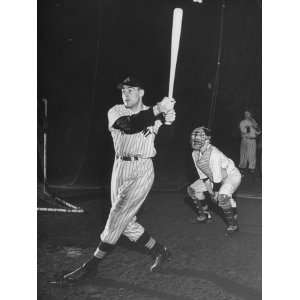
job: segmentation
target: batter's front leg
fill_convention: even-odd
[[[152,186],[154,179],[154,173],[152,161],[147,161],[137,162],[136,169],[132,169],[131,165],[125,165],[124,172],[119,173],[118,178],[124,174],[130,174],[132,175],[127,175],[123,181],[112,181],[115,185],[112,184],[112,197],[117,197],[112,199],[112,205],[104,231],[101,234],[101,240],[106,243],[115,244],[123,232],[134,217],[145,200]],[[127,168],[132,172],[127,172],[126,168]]]

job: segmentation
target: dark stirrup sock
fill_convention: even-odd
[[[98,259],[100,261],[102,259],[109,253],[114,249],[115,245],[106,243],[101,241],[100,242],[94,253],[94,258]]]
[[[154,238],[150,236],[148,232],[145,230],[144,232],[137,241],[136,243],[141,246],[146,248],[149,252],[150,255],[155,257],[158,254],[162,252],[163,246],[157,242]]]

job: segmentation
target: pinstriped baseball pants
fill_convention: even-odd
[[[124,161],[119,159],[115,159],[112,173],[111,184],[111,204],[112,206],[104,229],[100,236],[102,241],[111,244],[115,244],[118,240],[122,233],[132,241],[136,241],[144,232],[144,227],[137,222],[136,221],[136,214],[148,195],[152,186],[154,179],[154,171],[152,159],[140,159],[136,161]]]
[[[241,168],[245,168],[247,167],[247,163],[249,163],[249,169],[255,169],[256,165],[256,140],[254,139],[248,139],[242,138],[241,142],[240,153],[240,162],[239,167]]]

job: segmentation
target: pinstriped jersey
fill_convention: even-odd
[[[154,144],[155,136],[158,130],[161,125],[161,121],[155,121],[155,125],[150,127],[153,132],[146,136],[141,132],[133,134],[125,134],[120,130],[113,128],[113,125],[118,118],[125,116],[130,116],[134,114],[131,110],[126,108],[124,104],[119,104],[112,107],[108,112],[108,126],[112,136],[116,156],[139,156],[144,158],[148,158],[156,156],[156,150]],[[144,105],[143,105],[143,111],[150,108]]]
[[[233,161],[224,155],[220,150],[210,144],[207,149],[203,154],[199,151],[193,151],[192,154],[195,166],[199,175],[200,179],[204,179],[208,177],[211,181],[217,183],[222,182],[224,178],[232,172],[236,168]]]

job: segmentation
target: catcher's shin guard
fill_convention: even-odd
[[[203,200],[196,199],[192,199],[192,203],[193,207],[196,212],[197,216],[197,221],[200,222],[204,222],[212,218],[210,213],[208,209],[208,205],[206,203],[205,199]]]
[[[229,196],[221,194],[219,197],[218,201],[219,205],[222,209],[224,213],[224,215],[227,225],[227,232],[231,233],[236,231],[238,230],[237,215],[235,214],[231,204],[231,199]]]
[[[204,192],[205,199],[201,200],[200,199],[203,211],[206,215],[208,220],[212,219],[212,217],[209,205],[208,204],[208,199],[210,199],[210,194],[208,192]]]
[[[206,220],[206,214],[205,216],[204,211],[200,200],[194,199],[193,200],[194,205],[197,215],[197,220],[201,222]]]
[[[233,212],[234,219],[237,220],[238,218],[237,202],[236,201],[233,197],[231,197],[230,202]]]
[[[239,229],[238,226],[237,219],[232,208],[228,208],[230,209],[223,209],[225,217],[227,224],[227,229],[226,227],[227,232],[231,233],[237,231]]]

